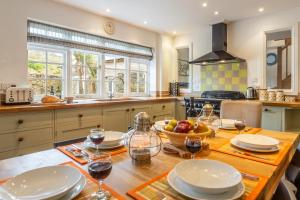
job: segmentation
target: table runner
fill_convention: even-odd
[[[57,149],[61,151],[63,153],[82,165],[87,164],[88,162],[87,160],[81,157],[76,157],[70,152],[65,149],[73,146],[71,145],[67,145],[65,146],[57,147]],[[123,147],[118,148],[109,150],[102,150],[100,151],[108,153],[112,156],[125,152],[127,152],[127,148]],[[92,157],[95,155],[94,152],[94,150],[90,148],[86,149],[83,146],[83,142],[79,143],[76,143],[76,147],[77,146],[83,149]],[[95,158],[94,160],[96,160]]]
[[[162,196],[166,197],[166,199],[171,200],[183,200],[190,199],[175,191],[168,183],[167,178],[168,172],[165,173],[127,192],[128,195],[137,200],[159,200],[163,199]],[[257,198],[263,189],[266,184],[268,179],[267,177],[255,175],[255,176],[260,177],[258,181],[251,180],[249,179],[243,178],[243,182],[245,186],[245,192],[243,196],[239,199],[246,200],[253,200]]]
[[[267,164],[276,165],[276,166],[280,164],[280,163],[283,159],[283,157],[289,150],[291,146],[291,144],[286,142],[281,142],[279,145],[280,148],[279,151],[275,152],[265,153],[254,152],[241,149],[232,145],[231,146],[230,140],[229,142],[220,147],[215,149],[213,147],[212,150],[217,151],[223,153],[229,154],[235,156],[245,158],[251,160],[262,162]],[[251,156],[252,155],[258,156],[264,158],[266,159],[261,159],[257,157]],[[244,152],[245,153],[249,153],[250,155],[241,154]]]
[[[70,166],[75,168],[79,170],[86,178],[86,180],[87,182],[85,187],[81,192],[74,200],[86,200],[90,199],[90,195],[94,192],[98,190],[98,181],[94,179],[85,171],[74,163],[70,161],[71,162],[68,162],[60,164],[61,165]],[[108,191],[112,194],[112,196],[111,200],[124,200],[126,199],[111,188],[105,184],[103,184],[103,188]],[[6,182],[9,179],[4,179],[6,180],[0,180],[0,185]]]

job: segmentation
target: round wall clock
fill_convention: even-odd
[[[111,35],[114,34],[115,28],[114,24],[112,24],[114,23],[109,21],[105,23],[104,26],[104,30],[107,34]]]
[[[274,53],[268,53],[267,56],[267,65],[273,65],[277,63],[277,55]]]

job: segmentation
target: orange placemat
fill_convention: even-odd
[[[255,134],[261,131],[263,129],[259,128],[256,128],[246,127],[244,131],[241,131],[241,134],[245,133],[246,134]],[[228,133],[237,134],[239,133],[239,131],[235,129],[232,130],[228,129],[224,129],[220,128],[216,131],[219,132],[224,132]]]
[[[79,170],[86,178],[86,180],[87,182],[85,187],[81,192],[74,200],[86,200],[90,199],[90,195],[98,190],[98,181],[94,179],[84,170],[78,166],[74,163],[70,161],[71,162],[68,162],[60,164],[60,165],[71,166]],[[119,194],[110,187],[105,184],[103,184],[103,188],[111,193],[112,197],[111,200],[125,200],[125,198]],[[7,181],[9,179],[4,179],[6,180],[0,180],[0,185]]]
[[[239,148],[232,145],[231,145],[230,141],[222,146],[216,149],[212,149],[212,150],[232,155],[239,157],[245,158],[256,161],[261,162],[268,164],[275,165],[275,166],[279,165],[282,160],[283,160],[285,156],[288,152],[291,146],[291,144],[286,142],[281,142],[279,145],[280,148],[279,151],[270,153],[264,153],[252,152],[245,150],[243,150]],[[251,156],[252,155],[259,156],[260,157],[264,158],[266,159],[262,159],[257,157]],[[247,153],[252,154],[250,155],[246,155],[241,153],[243,152]]]
[[[82,165],[87,164],[88,162],[87,160],[81,157],[76,157],[70,152],[65,149],[69,147],[73,147],[71,145],[67,145],[65,146],[57,147],[57,149],[61,151],[63,153]],[[120,148],[109,150],[102,150],[100,151],[108,153],[112,156],[122,153],[127,152],[127,148],[124,147],[120,147]],[[95,151],[92,149],[89,148],[84,150],[89,154],[91,158],[95,157]],[[77,146],[81,148],[84,149],[82,141],[81,143],[76,143],[76,147]],[[96,160],[96,159],[97,158],[93,159]]]
[[[137,200],[159,200],[164,198],[170,200],[183,200],[190,199],[175,191],[168,183],[167,178],[167,176],[169,172],[167,172],[163,174],[127,192],[128,195]],[[256,176],[260,179],[255,181],[253,180],[243,178],[243,182],[245,186],[245,192],[243,196],[239,199],[248,200],[252,200],[257,199],[257,198],[262,191],[266,184],[268,179],[267,177],[255,175]]]

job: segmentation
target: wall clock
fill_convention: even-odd
[[[268,53],[267,56],[267,65],[273,65],[277,63],[277,55],[274,53]]]
[[[114,34],[115,30],[115,24],[114,26],[113,22],[109,21],[107,22],[105,22],[104,25],[104,30],[107,34],[111,35]]]

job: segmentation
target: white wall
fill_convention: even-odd
[[[0,82],[4,82],[15,83],[19,85],[26,84],[27,66],[27,19],[30,18],[44,21],[82,31],[104,36],[107,36],[103,29],[103,25],[107,18],[87,12],[48,0],[1,0],[0,3],[0,46]],[[152,47],[156,49],[155,55],[159,55],[162,49],[157,48],[160,40],[160,34],[128,24],[114,20],[116,30],[113,38]],[[151,77],[152,82],[150,90],[154,91],[166,87],[159,84],[156,84],[161,82],[156,80],[156,72],[160,67],[161,62],[166,66],[170,65],[170,60],[167,55],[165,58],[160,59],[155,57],[153,61]]]

